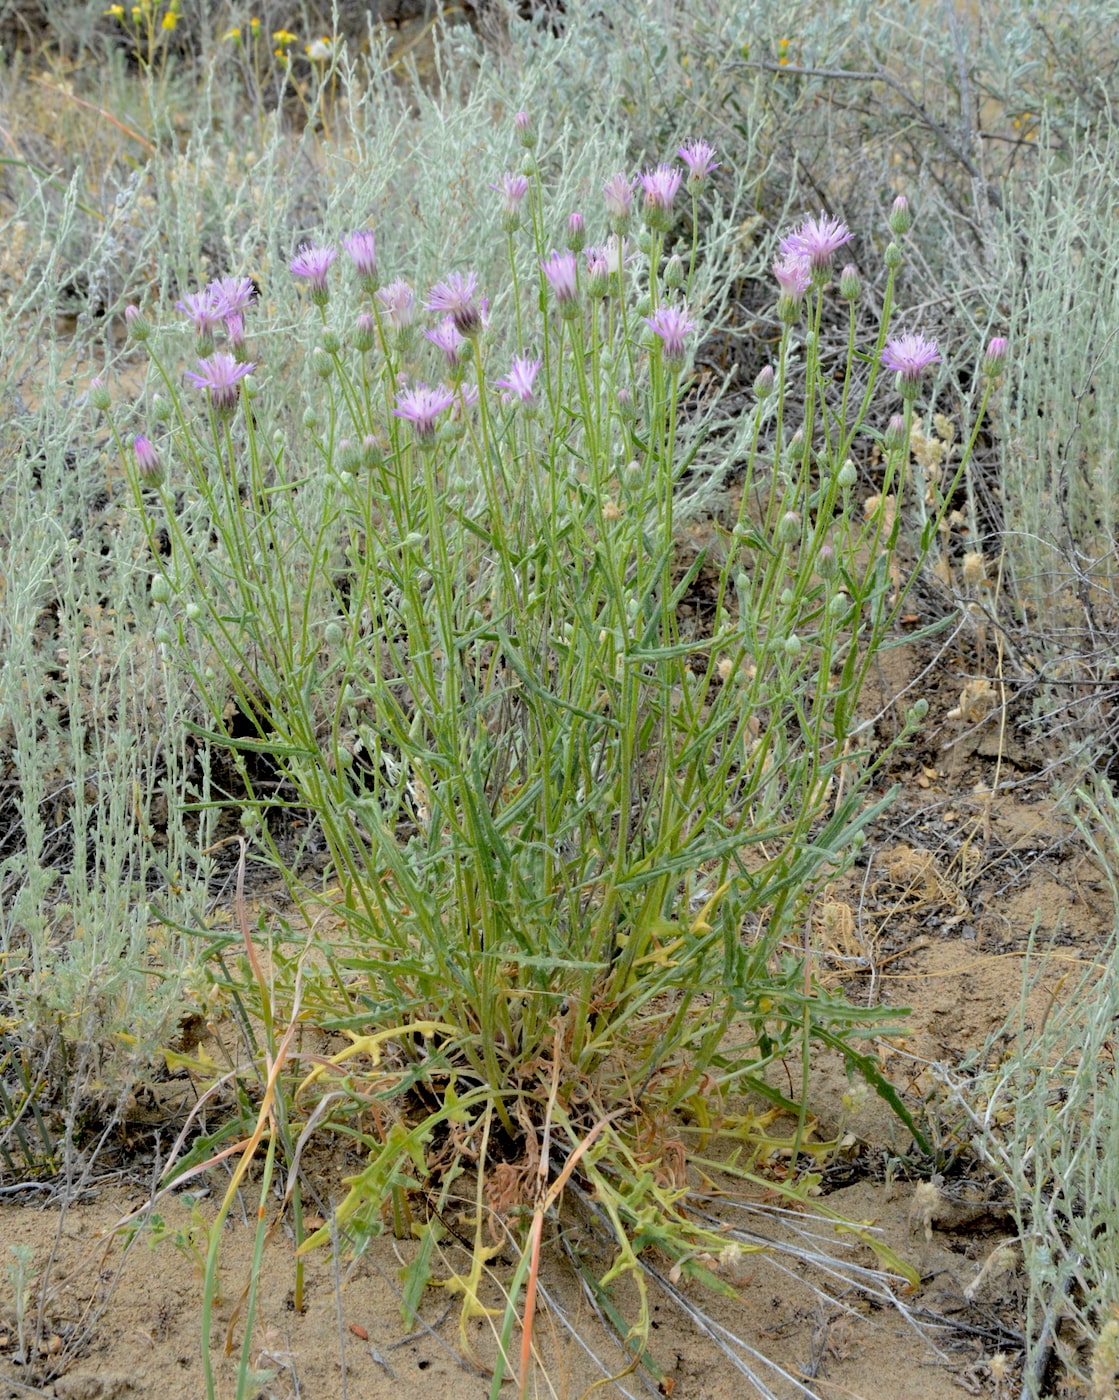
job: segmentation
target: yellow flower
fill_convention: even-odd
[[[261,26],[261,22],[259,18],[255,17],[251,17],[249,23],[250,29],[255,38],[259,33]]]
[[[241,32],[240,28],[235,26],[222,35],[222,41],[239,41],[241,37]]]
[[[163,16],[161,24],[161,28],[166,31],[171,31],[176,28],[178,18],[174,10],[168,10]]]
[[[284,29],[280,29],[272,33],[272,41],[278,45],[280,49],[285,49],[296,42],[298,36]]]
[[[110,16],[118,20],[123,22],[125,16],[125,12],[123,6],[119,4],[114,4],[103,13],[107,16]]]

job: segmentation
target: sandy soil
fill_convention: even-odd
[[[946,653],[931,681],[937,719],[897,773],[905,793],[866,849],[866,859],[816,903],[819,974],[858,1002],[910,1006],[909,1032],[880,1043],[885,1065],[914,1111],[923,1107],[951,1166],[931,1183],[902,1168],[909,1137],[881,1099],[852,1091],[842,1067],[821,1057],[812,1071],[820,1138],[840,1143],[824,1167],[825,1203],[849,1219],[870,1223],[920,1273],[920,1287],[890,1307],[861,1287],[832,1282],[778,1254],[747,1254],[733,1277],[737,1302],[687,1286],[676,1300],[654,1285],[650,1355],[655,1366],[612,1381],[628,1366],[619,1343],[599,1321],[559,1248],[548,1251],[532,1395],[653,1395],[722,1400],[760,1393],[685,1313],[693,1307],[787,1371],[768,1378],[774,1395],[873,1400],[933,1400],[955,1394],[1016,1395],[1023,1291],[1013,1218],[998,1185],[961,1148],[967,1137],[945,1084],[953,1068],[1000,1030],[1018,1001],[1031,931],[1055,949],[1054,972],[1026,1005],[1027,1021],[1045,1015],[1065,961],[1092,960],[1112,925],[1111,904],[1099,872],[1030,769],[996,706],[949,721],[975,660]],[[150,1188],[136,1167],[93,1182],[85,1197],[62,1210],[32,1187],[0,1195],[0,1240],[33,1251],[23,1357],[10,1287],[0,1295],[0,1394],[98,1400],[134,1395],[191,1400],[204,1393],[199,1341],[200,1270],[187,1251],[140,1233],[130,1245],[116,1226],[148,1200]],[[446,1289],[428,1289],[419,1326],[402,1322],[399,1275],[417,1244],[382,1235],[358,1261],[311,1257],[303,1313],[293,1310],[293,1249],[280,1228],[266,1250],[252,1358],[262,1376],[259,1395],[313,1400],[388,1395],[403,1385],[414,1400],[486,1396],[495,1321],[475,1318],[460,1331],[457,1298]],[[212,1353],[221,1395],[231,1395],[242,1331],[238,1305],[251,1271],[254,1207],[226,1226]],[[214,1218],[217,1203],[210,1193],[189,1206],[181,1197],[164,1198],[157,1207],[171,1233]],[[891,723],[888,701],[923,662],[915,649],[901,649],[877,679],[885,728]],[[828,1247],[873,1268],[870,1250],[824,1227]],[[488,1302],[495,1307],[515,1260],[511,1248],[495,1258]],[[436,1259],[437,1280],[464,1268],[464,1250]],[[470,1234],[465,1204],[454,1229]],[[563,1224],[575,1237],[583,1227],[574,1215]]]

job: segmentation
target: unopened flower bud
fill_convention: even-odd
[[[800,639],[795,633],[785,639],[783,646],[784,651],[787,657],[792,658],[798,657],[802,650],[802,643]]]
[[[110,393],[102,378],[98,376],[91,381],[88,392],[88,400],[92,408],[100,412],[107,412],[111,405],[112,401]]]
[[[517,112],[514,117],[514,125],[517,139],[521,145],[527,149],[534,147],[538,139],[530,115],[524,110]]]
[[[133,446],[138,476],[142,485],[152,487],[157,486],[163,481],[163,471],[159,456],[153,444],[145,435],[136,435],[133,441]]]
[[[341,348],[341,341],[337,333],[331,330],[324,330],[322,335],[321,346],[324,351],[332,356],[338,354]]]
[[[127,329],[134,339],[140,342],[146,341],[150,336],[152,328],[150,322],[146,319],[138,306],[130,305],[125,308],[124,317]]]
[[[846,593],[839,591],[829,600],[828,611],[832,620],[839,621],[846,615],[849,605],[849,599]]]
[[[636,408],[631,391],[625,388],[621,388],[616,392],[615,399],[616,408],[620,418],[625,422],[632,422],[636,416]]]
[[[372,350],[375,342],[375,324],[373,316],[367,312],[358,314],[353,338],[355,348],[361,353],[367,353]]]
[[[569,216],[567,229],[566,246],[570,251],[577,253],[582,250],[586,243],[585,222],[582,214],[576,211]]]
[[[322,346],[317,346],[312,353],[312,370],[319,378],[326,379],[330,377],[335,367],[330,356]]]
[[[890,419],[883,437],[883,443],[887,450],[894,451],[904,448],[907,443],[907,432],[905,418],[901,415],[895,414]]]
[[[982,363],[982,373],[989,378],[995,377],[1002,372],[1008,348],[1008,343],[1005,337],[994,337],[989,342]]]
[[[314,431],[317,427],[319,422],[318,415],[313,407],[309,406],[305,410],[302,419],[303,427],[309,431]]]
[[[837,474],[837,480],[841,488],[848,489],[855,484],[857,477],[857,471],[853,461],[847,460],[843,465]]]
[[[911,706],[907,716],[913,723],[918,724],[922,722],[927,716],[929,708],[929,703],[926,698],[921,697]]]
[[[678,254],[673,254],[666,264],[663,275],[665,286],[671,288],[682,288],[685,282],[684,264]]]
[[[861,294],[861,280],[856,268],[851,264],[847,264],[842,271],[839,284],[841,297],[848,302],[855,302]]]
[[[379,439],[373,435],[366,435],[362,441],[362,465],[368,469],[373,469],[378,467],[383,463],[384,457],[383,447]]]
[[[800,536],[800,516],[794,511],[788,511],[781,518],[777,526],[777,538],[779,543],[789,544],[798,540]]]
[[[757,375],[753,384],[753,391],[758,400],[765,401],[771,394],[774,387],[774,372],[772,366],[766,365]]]
[[[651,316],[653,308],[651,297],[647,294],[639,298],[636,308],[636,313],[639,318],[647,318]]]
[[[891,270],[895,270],[901,266],[903,261],[903,255],[899,246],[892,241],[886,248],[884,256],[884,261],[887,268]]]
[[[894,201],[887,222],[892,233],[898,237],[904,236],[909,230],[913,221],[912,214],[907,198],[903,195],[898,195]]]
[[[816,565],[817,572],[822,578],[831,579],[835,577],[838,571],[839,564],[833,546],[826,542],[820,549],[817,556]]]
[[[150,588],[150,594],[153,602],[157,604],[165,604],[171,601],[172,595],[172,588],[167,578],[160,574],[153,577]]]
[[[336,648],[342,644],[345,635],[342,626],[336,621],[331,621],[327,625],[324,631],[324,638],[327,644],[332,648]]]

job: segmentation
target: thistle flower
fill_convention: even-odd
[[[670,368],[677,369],[683,365],[685,354],[685,336],[697,327],[687,318],[687,308],[683,304],[664,306],[655,311],[652,316],[643,318],[645,323],[661,342],[664,358]]]
[[[604,182],[602,189],[611,229],[617,236],[626,233],[632,216],[633,183],[623,173],[616,173]]]
[[[248,277],[229,276],[211,281],[207,288],[215,314],[224,320],[242,313],[252,304],[256,297],[256,289],[252,280]]]
[[[325,305],[330,297],[327,288],[327,274],[337,255],[334,248],[303,244],[289,265],[291,273],[298,277],[307,279],[311,301],[315,304],[321,306]]]
[[[353,232],[343,240],[344,250],[356,269],[360,282],[364,289],[372,295],[378,290],[379,282],[377,274],[376,241],[375,233],[371,230],[366,229]]]
[[[445,353],[449,368],[454,369],[460,365],[460,356],[462,348],[467,342],[456,328],[453,316],[447,314],[435,329],[424,332],[424,336]]]
[[[811,273],[807,257],[786,253],[774,262],[772,270],[779,289],[777,312],[779,319],[789,325],[797,319],[801,302],[811,283]]]
[[[142,484],[148,486],[158,486],[163,478],[162,467],[158,453],[148,437],[141,434],[133,438],[133,449],[139,478]]]
[[[577,273],[575,253],[569,252],[559,253],[553,250],[548,259],[542,259],[541,264],[546,278],[553,292],[562,314],[568,315],[573,314],[576,308],[577,286]]]
[[[397,279],[377,292],[376,299],[384,309],[391,329],[399,336],[406,332],[411,328],[415,312],[415,295],[411,285],[401,279]]]
[[[835,252],[850,241],[852,236],[844,223],[822,212],[817,218],[807,218],[780,242],[781,254],[806,258],[813,276],[822,276],[830,267]]]
[[[425,309],[450,313],[460,334],[468,337],[477,335],[483,324],[482,311],[475,299],[477,284],[477,275],[472,271],[464,276],[459,273],[451,273],[446,280],[435,284],[430,290]]]
[[[531,359],[526,355],[513,356],[511,368],[507,376],[493,381],[496,387],[506,390],[510,397],[515,397],[527,406],[535,403],[534,381],[542,365],[542,359]]]
[[[887,341],[881,355],[881,362],[884,367],[897,373],[898,390],[906,398],[916,397],[923,373],[933,365],[939,363],[941,358],[935,341],[928,340],[918,334],[909,333]]]
[[[671,208],[682,179],[682,172],[667,164],[663,163],[642,173],[639,178],[644,194],[644,213],[646,222],[651,229],[665,233],[671,226]]]
[[[694,140],[681,146],[677,153],[680,159],[684,161],[688,169],[687,183],[690,189],[697,192],[705,185],[707,176],[719,167],[714,158],[716,153],[714,148],[704,140]]]
[[[418,383],[411,389],[403,390],[397,394],[394,415],[410,422],[419,442],[430,442],[434,440],[436,418],[454,402],[454,394],[442,385],[433,389],[422,383]]]
[[[192,322],[196,335],[201,342],[212,343],[214,333],[221,324],[222,316],[216,308],[210,292],[197,292],[188,295],[175,303],[175,307]]]
[[[502,227],[506,232],[513,232],[521,226],[520,206],[528,189],[528,180],[524,175],[516,174],[506,171],[499,182],[489,187],[502,195],[503,209],[501,221]]]
[[[238,396],[239,382],[256,367],[251,363],[239,363],[232,354],[225,351],[219,351],[198,360],[199,373],[187,372],[186,377],[196,387],[208,392],[211,406],[214,410],[221,412],[233,410]]]

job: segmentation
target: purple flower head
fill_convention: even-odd
[[[888,340],[881,354],[881,362],[884,367],[898,374],[900,392],[907,397],[915,396],[924,372],[933,365],[939,363],[941,358],[935,341],[929,340],[918,334],[908,333],[901,336]]]
[[[715,157],[715,149],[704,140],[694,140],[681,146],[677,153],[680,159],[684,161],[688,169],[688,184],[690,188],[697,190],[702,188],[708,175],[718,167]]]
[[[527,111],[522,110],[517,112],[514,117],[514,125],[517,137],[521,145],[527,149],[531,149],[536,143],[536,133],[530,116]]]
[[[506,390],[510,396],[515,397],[528,406],[535,401],[534,380],[542,365],[542,359],[530,359],[527,355],[513,356],[511,368],[507,376],[494,381],[495,386]]]
[[[639,179],[644,192],[644,210],[646,221],[652,229],[664,232],[671,226],[671,211],[673,202],[683,177],[681,171],[665,163],[640,174]]]
[[[669,366],[678,368],[684,362],[685,336],[696,328],[695,324],[688,319],[686,307],[682,305],[669,305],[659,308],[651,317],[643,318],[645,323],[661,341],[664,357]]]
[[[199,373],[187,372],[186,376],[196,388],[208,391],[211,407],[219,411],[228,411],[234,407],[237,400],[240,380],[250,373],[256,367],[251,363],[239,363],[231,353],[224,351],[219,351],[198,360]]]
[[[415,312],[415,294],[410,284],[403,280],[398,279],[377,292],[377,299],[386,313],[391,329],[398,334],[411,327]]]
[[[423,383],[418,383],[411,389],[402,390],[397,395],[394,415],[410,422],[418,440],[422,442],[434,440],[435,419],[454,402],[454,393],[442,386],[432,389]]]
[[[785,254],[774,262],[772,270],[779,287],[778,308],[779,318],[787,323],[795,322],[800,304],[811,283],[811,272],[807,258],[799,255]]]
[[[1007,338],[1002,337],[993,337],[989,342],[982,363],[982,372],[989,377],[994,377],[1001,373],[1005,360],[1008,348]]]
[[[521,225],[520,206],[528,190],[528,181],[525,176],[506,171],[498,183],[491,184],[490,188],[502,195],[502,227],[508,232],[513,232]]]
[[[148,437],[142,434],[134,436],[133,447],[137,469],[141,482],[146,485],[158,485],[163,476],[159,455]]]
[[[183,299],[175,303],[176,309],[189,318],[199,339],[212,341],[214,333],[221,323],[222,319],[220,312],[216,309],[211,292],[196,292],[188,295]]]
[[[568,221],[565,245],[571,252],[576,253],[580,252],[586,244],[585,222],[582,214],[577,211],[570,214]]]
[[[211,299],[215,314],[225,320],[233,316],[242,314],[256,299],[256,288],[250,277],[239,277],[229,276],[209,282],[207,290]]]
[[[446,280],[435,284],[430,290],[425,307],[429,310],[449,312],[459,333],[468,337],[476,335],[482,329],[483,313],[475,299],[477,284],[477,275],[472,271],[464,276],[459,273],[451,273]]]
[[[577,294],[577,270],[575,253],[569,252],[559,253],[553,250],[549,258],[540,260],[546,278],[561,308],[574,304]]]
[[[447,315],[441,321],[436,329],[423,332],[425,337],[442,350],[446,356],[449,368],[456,368],[460,362],[460,352],[466,341],[456,328],[453,316]]]
[[[328,299],[327,282],[327,274],[337,255],[334,248],[303,244],[299,249],[296,255],[289,264],[291,273],[298,277],[307,279],[311,298],[316,305],[324,305]]]
[[[821,212],[817,218],[807,218],[780,242],[781,254],[806,258],[813,274],[824,274],[830,267],[835,252],[850,241],[852,236],[844,223]]]
[[[376,237],[372,230],[365,229],[351,233],[343,242],[344,249],[354,266],[364,288],[371,293],[376,292],[379,285],[377,276]]]
[[[611,229],[618,234],[624,233],[628,227],[632,215],[633,193],[633,184],[623,173],[616,173],[603,183],[603,194]]]

